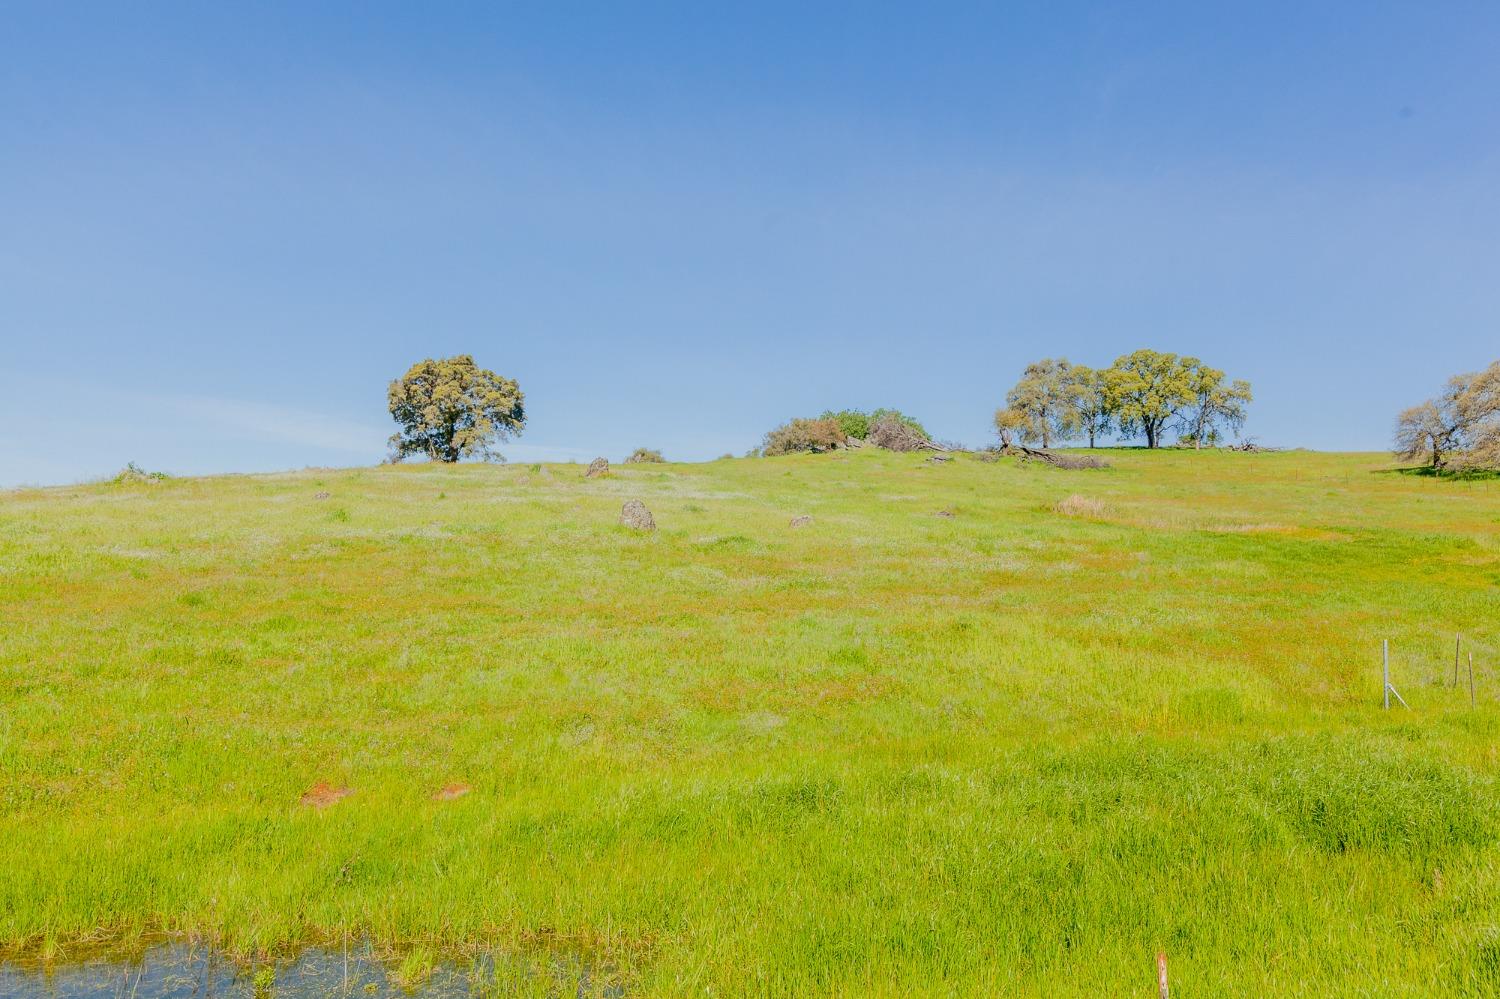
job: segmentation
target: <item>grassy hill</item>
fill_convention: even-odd
[[[545,969],[561,954],[632,994],[1152,995],[1155,952],[1168,952],[1176,995],[1495,994],[1500,976],[1500,482],[1441,481],[1392,471],[1375,455],[1120,452],[1100,472],[879,453],[618,467],[607,480],[584,481],[582,466],[405,467],[97,485],[0,493],[0,946],[41,956],[75,954],[81,941],[129,943],[159,932],[202,935],[237,953],[283,951],[309,941],[367,937],[419,969],[426,956],[485,946]],[[1477,708],[1451,683],[1456,633],[1476,652]],[[622,502],[644,499],[660,530],[640,535],[616,523]],[[1380,710],[1380,640],[1409,709]],[[353,793],[321,809],[300,800],[318,782]]]

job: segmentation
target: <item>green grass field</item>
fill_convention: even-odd
[[[1168,953],[1175,996],[1495,995],[1500,986],[1500,481],[1447,481],[1393,472],[1381,456],[1117,451],[1102,472],[880,453],[625,467],[588,482],[581,466],[418,466],[81,486],[0,494],[0,951],[63,959],[87,946],[190,934],[240,954],[284,954],[307,942],[369,939],[403,962],[414,981],[435,957],[490,947],[542,969],[561,954],[634,995],[1154,995],[1154,954]],[[1479,703],[1451,684],[1455,634],[1475,652]],[[1391,639],[1393,680],[1411,708],[1380,709],[1380,641]],[[661,529],[643,536],[616,524],[625,499],[644,499]],[[354,793],[322,810],[298,802],[320,780]],[[432,800],[451,781],[473,787],[457,800]]]

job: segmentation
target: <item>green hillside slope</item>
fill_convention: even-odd
[[[1100,471],[879,453],[622,467],[587,482],[581,466],[399,467],[85,486],[0,494],[0,935],[11,954],[66,956],[88,941],[132,942],[160,932],[198,935],[239,953],[285,951],[310,941],[366,937],[395,954],[486,947],[521,955],[576,954],[605,982],[642,995],[1152,995],[1154,953],[1170,955],[1176,995],[1495,994],[1500,978],[1500,481],[1445,481],[1390,471],[1379,456],[1121,451]],[[1476,658],[1477,706],[1452,682],[1455,635]],[[1393,680],[1410,709],[1381,710],[1380,641],[1391,640]],[[644,500],[659,530],[640,534],[617,523],[625,500]],[[352,793],[323,807],[301,801],[318,783]]]

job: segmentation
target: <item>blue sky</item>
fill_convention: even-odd
[[[641,444],[686,460],[746,451],[776,422],[829,407],[899,406],[946,439],[987,443],[992,412],[1027,361],[1050,355],[1098,365],[1139,346],[1197,354],[1256,386],[1248,433],[1267,443],[1341,449],[1383,448],[1396,410],[1500,356],[1500,12],[1496,4],[775,4],[108,4],[0,4],[0,484],[68,482],[111,473],[130,460],[181,474],[373,463],[385,453],[385,384],[418,358],[466,352],[523,385],[531,424],[505,451],[514,460],[619,457]]]

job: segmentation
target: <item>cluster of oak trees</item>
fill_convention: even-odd
[[[1403,460],[1422,460],[1435,469],[1453,471],[1500,470],[1500,360],[1482,371],[1456,375],[1450,379],[1438,397],[1404,411],[1398,416],[1394,447],[1396,454]]]
[[[1118,358],[1110,368],[1098,369],[1050,358],[1030,364],[995,415],[995,426],[1003,447],[1016,442],[1046,446],[1085,438],[1092,449],[1100,436],[1112,433],[1128,438],[1143,437],[1150,448],[1160,447],[1167,432],[1176,432],[1180,443],[1216,446],[1228,431],[1239,432],[1252,398],[1249,382],[1227,379],[1224,371],[1209,366],[1197,358],[1148,350],[1138,350]]]

